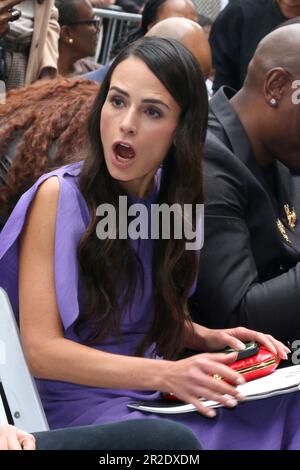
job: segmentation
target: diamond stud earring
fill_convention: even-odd
[[[271,98],[270,100],[270,104],[272,107],[276,107],[277,105],[277,100],[275,98]]]

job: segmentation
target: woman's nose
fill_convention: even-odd
[[[122,132],[125,134],[128,134],[135,135],[137,131],[137,126],[132,114],[130,113],[128,113],[121,123],[120,127]]]

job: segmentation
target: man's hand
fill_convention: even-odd
[[[9,27],[9,22],[13,20],[14,18],[14,14],[10,11],[15,5],[20,4],[22,0],[0,0],[0,38],[6,33]]]
[[[17,428],[17,427],[9,425],[0,425],[0,450],[35,450],[36,446],[35,445],[35,440],[34,436]]]

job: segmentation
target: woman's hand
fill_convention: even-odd
[[[10,11],[15,5],[19,4],[23,0],[0,0],[0,39],[7,31],[9,26],[9,22],[13,20],[16,13],[14,13]]]
[[[206,351],[216,351],[228,346],[238,351],[245,348],[243,342],[256,341],[256,342],[275,354],[281,359],[287,359],[287,355],[290,351],[285,345],[270,335],[262,333],[242,327],[236,327],[238,328],[226,329],[207,329],[205,336],[201,338],[201,348]]]
[[[2,425],[0,428],[0,450],[35,450],[35,440],[34,436],[23,431],[14,426],[8,425]]]
[[[208,417],[214,417],[216,413],[213,409],[206,408],[201,404],[200,397],[205,399],[217,401],[227,407],[233,407],[237,405],[238,401],[243,399],[243,397],[232,384],[238,385],[245,382],[241,375],[231,369],[228,365],[236,360],[237,354],[209,353],[204,353],[180,360],[168,363],[163,379],[163,387],[162,391],[173,393],[179,399],[185,402],[194,404],[199,412]],[[221,376],[224,380],[219,380]],[[230,384],[225,382],[226,379]]]

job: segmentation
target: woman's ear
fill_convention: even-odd
[[[63,25],[62,27],[61,25],[60,36],[60,41],[66,44],[71,44],[75,41],[74,40],[71,28],[69,26],[65,25]]]

